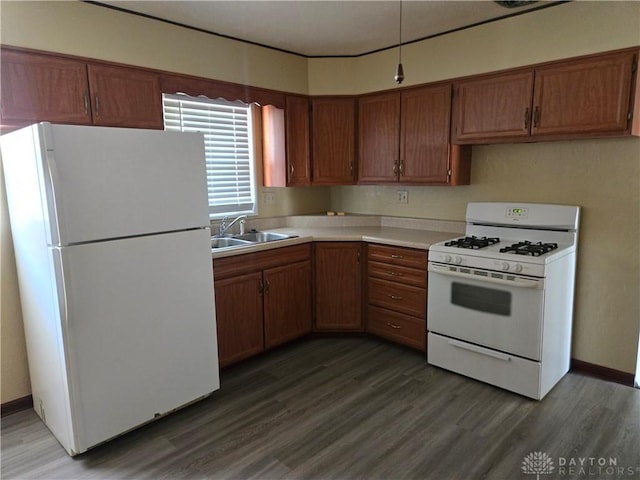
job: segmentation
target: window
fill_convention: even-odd
[[[250,214],[257,213],[256,202],[256,189],[254,157],[252,109],[250,105],[238,101],[232,102],[220,99],[214,100],[203,97],[191,97],[184,94],[163,94],[164,130],[188,132],[199,132],[204,133],[206,166],[207,171],[209,210],[211,218],[227,215]]]

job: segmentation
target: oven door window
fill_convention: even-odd
[[[512,296],[511,292],[507,291],[456,282],[452,282],[451,289],[451,304],[477,311],[498,315],[507,316],[511,315]]]

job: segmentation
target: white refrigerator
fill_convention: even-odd
[[[41,123],[2,136],[0,140],[10,220],[14,244],[32,390],[35,411],[70,455],[79,454],[94,446],[206,396],[219,388],[219,378],[204,143],[201,134]]]

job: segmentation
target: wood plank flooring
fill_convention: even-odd
[[[222,389],[209,398],[71,459],[31,409],[2,418],[1,479],[442,479],[536,479],[536,474],[522,472],[522,461],[530,452],[544,452],[552,458],[555,468],[551,474],[541,474],[539,479],[640,478],[640,390],[572,373],[566,376],[540,403],[428,365],[423,354],[370,337],[308,338],[222,371]],[[617,462],[615,475],[596,471],[599,458]],[[596,458],[596,466],[570,470],[569,462]],[[561,456],[567,464],[561,471]]]

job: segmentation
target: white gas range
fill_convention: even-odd
[[[569,369],[579,207],[558,205],[511,203],[469,203],[466,214],[467,225],[464,237],[432,245],[429,250],[428,263],[429,278],[427,328],[429,332],[427,360],[431,364],[540,400]]]

